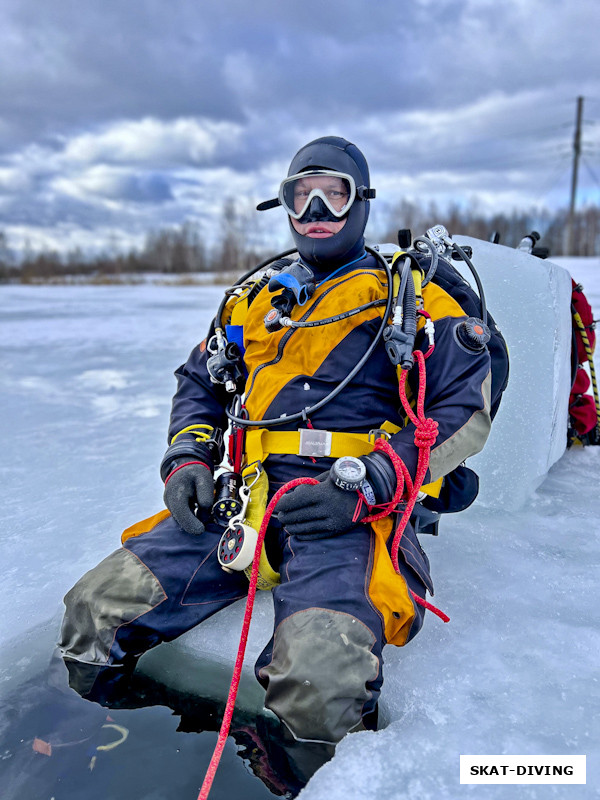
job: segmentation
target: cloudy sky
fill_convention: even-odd
[[[399,200],[477,202],[489,211],[535,206],[554,208],[568,204],[577,95],[584,97],[583,159],[580,169],[580,202],[600,202],[600,4],[595,0],[368,0],[170,0],[3,0],[0,16],[0,225],[13,247],[125,247],[142,242],[147,230],[197,219],[208,241],[217,237],[223,200],[230,195],[248,203],[272,198],[295,150],[315,136],[337,133],[355,142],[367,156],[378,198],[373,205],[374,229]],[[287,242],[282,210],[258,214],[257,234]]]

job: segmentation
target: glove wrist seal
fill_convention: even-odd
[[[389,458],[385,453],[373,452],[361,457],[360,460],[364,462],[367,472],[367,479],[374,493],[377,505],[385,504],[390,502],[395,494],[397,479],[394,466]]]
[[[165,482],[174,469],[182,465],[182,460],[200,462],[207,466],[212,475],[214,472],[214,463],[211,450],[207,444],[201,442],[197,442],[192,436],[191,438],[180,438],[166,450],[160,466],[160,475],[163,482]]]

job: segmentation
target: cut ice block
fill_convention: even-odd
[[[522,505],[543,480],[549,469],[565,451],[570,383],[571,318],[570,314],[571,276],[565,269],[553,263],[504,246],[465,236],[455,236],[459,246],[469,245],[473,250],[472,261],[481,278],[488,307],[507,342],[510,356],[510,373],[509,382],[485,449],[467,462],[480,476],[481,484],[479,502],[487,506],[516,509]],[[475,284],[465,263],[453,261],[454,265],[469,282]]]

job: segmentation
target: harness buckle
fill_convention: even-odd
[[[377,428],[375,429],[371,429],[368,434],[369,442],[373,437],[373,442],[381,438],[385,439],[385,441],[389,441],[391,434],[387,431],[381,428]]]
[[[300,437],[299,444],[298,455],[316,458],[317,457],[326,457],[331,455],[332,435],[330,431],[308,428],[299,428]]]

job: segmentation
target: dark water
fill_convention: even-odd
[[[185,800],[196,800],[215,746],[223,708],[213,701],[175,694],[142,675],[134,684],[134,690],[122,701],[124,705],[159,703],[148,707],[108,709],[81,699],[73,691],[67,696],[48,687],[47,674],[43,672],[21,685],[4,701],[0,710],[0,799],[7,800]],[[210,794],[212,800],[242,798],[250,800],[296,795],[301,786],[291,773],[286,759],[268,739],[269,721],[246,715],[242,711],[233,716],[232,733],[228,740]],[[33,743],[36,738],[53,743],[51,755],[34,750]],[[48,750],[42,743],[37,749]]]

